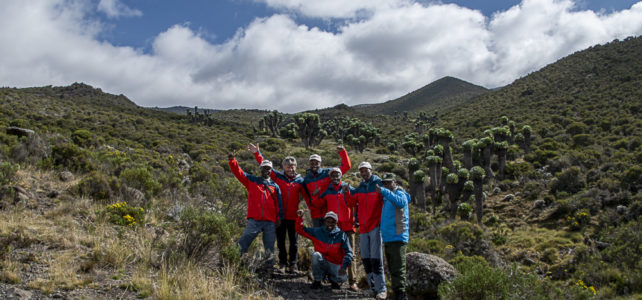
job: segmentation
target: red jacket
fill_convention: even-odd
[[[319,168],[317,173],[315,174],[310,170],[308,169],[303,183],[310,197],[310,201],[306,199],[312,218],[316,219],[323,218],[326,212],[323,208],[314,206],[315,202],[320,195],[325,192],[330,182],[329,172],[332,168]],[[347,151],[343,150],[339,154],[341,158],[341,164],[340,169],[343,174],[347,173],[351,167],[351,163]],[[315,195],[312,195],[317,188],[320,188],[319,193]]]
[[[238,163],[234,158],[229,161],[230,169],[238,180],[245,186],[248,191],[248,205],[247,218],[259,221],[268,221],[275,222],[283,218],[283,214],[280,188],[272,181],[246,173],[239,167]]]
[[[352,264],[353,252],[346,234],[337,227],[331,232],[328,231],[325,226],[309,228],[303,226],[303,221],[301,217],[297,217],[295,224],[295,229],[297,233],[311,240],[313,243],[315,251],[321,253],[324,259],[331,263],[347,268]]]
[[[327,211],[332,211],[336,213],[338,217],[337,225],[343,232],[355,232],[356,228],[354,226],[354,216],[355,210],[354,205],[350,205],[350,192],[343,194],[342,187],[349,184],[341,181],[338,185],[330,184],[324,193],[317,198],[313,204],[316,207],[322,207]]]
[[[355,189],[351,189],[351,195],[349,203],[352,207],[358,204],[358,216],[360,224],[360,233],[365,233],[369,232],[376,227],[380,225],[383,205],[383,199],[381,194],[376,191],[377,185],[382,185],[381,180],[378,176],[372,175],[368,181],[368,182],[362,180],[359,186]]]
[[[305,199],[309,199],[303,186],[303,177],[297,173],[292,179],[282,172],[272,169],[270,176],[279,187],[283,198],[284,216],[286,220],[296,220],[300,200],[299,195],[303,196]],[[255,158],[259,165],[264,160],[260,152],[254,153]]]

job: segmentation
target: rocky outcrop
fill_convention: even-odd
[[[452,281],[457,273],[454,267],[441,258],[433,255],[423,253],[411,252],[406,255],[406,265],[407,291],[410,296],[421,299],[437,299],[437,290],[440,283],[444,281]]]

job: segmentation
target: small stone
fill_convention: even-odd
[[[503,199],[502,202],[509,202],[514,200],[515,198],[516,197],[512,194],[510,194],[506,195]]]
[[[539,199],[534,202],[534,208],[540,209],[544,209],[546,206],[546,204],[545,200]]]
[[[67,182],[73,180],[74,178],[73,174],[69,171],[62,171],[61,173],[60,171],[59,177],[63,182]]]
[[[627,209],[627,207],[623,205],[618,205],[616,208],[617,213],[621,215],[626,213]]]

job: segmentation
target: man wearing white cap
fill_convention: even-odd
[[[349,200],[350,196],[349,185],[341,180],[342,174],[341,170],[338,168],[332,168],[329,173],[330,175],[330,184],[326,190],[318,198],[314,204],[317,207],[325,207],[328,211],[335,212],[338,218],[337,227],[343,231],[348,237],[352,249],[354,249],[356,227],[355,229],[354,207],[349,205]],[[356,275],[354,263],[348,270],[349,288],[354,291],[358,290],[356,283]]]
[[[318,198],[327,188],[330,183],[330,178],[329,174],[330,168],[321,168],[322,157],[317,154],[312,154],[309,159],[309,167],[304,178],[304,186],[310,196],[310,199],[307,204],[312,218],[314,227],[319,227],[323,225],[323,217],[326,211],[324,207],[317,207],[313,205]],[[347,152],[343,146],[337,146],[336,149],[341,158],[341,165],[339,168],[342,173],[345,173],[349,171],[351,167],[351,163]]]
[[[303,226],[303,209],[297,212],[296,230],[300,235],[309,239],[313,242],[315,252],[312,254],[311,261],[314,281],[311,287],[313,289],[321,288],[321,282],[326,274],[331,282],[332,289],[340,289],[341,283],[345,282],[347,278],[346,269],[351,266],[353,254],[352,249],[344,232],[337,227],[338,215],[331,211],[327,212],[324,216],[324,226],[309,228]]]
[[[270,177],[279,187],[282,193],[283,201],[284,220],[282,220],[281,225],[276,228],[276,237],[277,241],[279,264],[281,270],[287,268],[289,272],[294,273],[298,272],[297,262],[298,260],[298,238],[295,229],[295,223],[297,216],[297,210],[299,209],[300,195],[306,200],[308,197],[303,186],[303,177],[296,172],[297,165],[296,158],[287,155],[282,161],[283,172],[273,169],[270,173]],[[250,143],[248,146],[248,150],[253,153],[258,163],[261,164],[264,160],[259,148],[259,144],[254,145]],[[286,234],[289,241],[289,247],[286,247]]]
[[[270,173],[272,169],[272,163],[266,159],[260,163],[261,177],[254,176],[243,171],[236,160],[233,152],[228,155],[229,161],[229,167],[237,179],[245,186],[248,191],[248,207],[247,216],[248,222],[239,242],[241,254],[245,253],[253,241],[260,232],[263,232],[263,243],[269,258],[274,251],[275,235],[275,229],[280,223],[283,218],[281,195],[280,189],[276,183],[270,179]],[[269,269],[272,268],[274,262],[270,259],[265,266]]]
[[[367,280],[371,289],[378,299],[385,299],[387,296],[386,284],[383,266],[382,239],[380,228],[381,217],[383,204],[382,196],[378,191],[377,187],[382,185],[382,181],[378,176],[372,174],[372,167],[370,163],[366,162],[361,162],[358,167],[362,180],[359,186],[355,189],[351,190],[351,205],[355,207],[358,203],[358,217],[360,224],[360,248],[362,260],[366,274]]]

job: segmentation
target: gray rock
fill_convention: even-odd
[[[433,255],[423,253],[411,252],[406,255],[406,265],[407,291],[410,296],[423,296],[427,299],[432,299],[437,297],[437,289],[440,283],[444,281],[452,281],[457,274],[456,269],[451,265],[441,258]]]
[[[514,200],[515,198],[516,197],[512,194],[510,194],[506,195],[503,199],[502,202],[509,202]]]
[[[59,175],[60,180],[64,181],[62,182],[67,182],[72,180],[74,179],[74,175],[69,171],[61,171]]]
[[[6,128],[6,133],[12,135],[21,136],[19,137],[26,136],[32,136],[35,132],[32,130],[18,127],[12,126],[10,126]]]
[[[544,209],[546,206],[546,201],[541,199],[539,199],[534,202],[534,208],[540,209]]]
[[[143,192],[137,189],[130,187],[126,187],[126,188],[123,193],[123,197],[125,201],[134,206],[144,206],[146,203],[146,198]]]
[[[627,211],[627,207],[623,205],[618,205],[616,208],[617,213],[621,215],[625,214]]]
[[[493,189],[493,194],[495,195],[501,193],[502,190],[500,189],[502,188],[496,187]]]
[[[14,287],[8,289],[5,296],[7,297],[6,299],[16,300],[21,299],[32,299],[33,295],[32,292]]]

